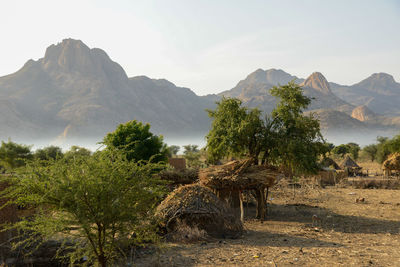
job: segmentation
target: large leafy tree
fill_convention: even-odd
[[[242,102],[238,99],[232,98],[224,98],[219,102],[217,102],[217,106],[215,110],[208,110],[209,116],[213,119],[211,129],[207,136],[207,150],[210,162],[214,162],[224,157],[232,155],[245,155],[257,159],[262,149],[263,131],[264,124],[260,118],[261,112],[257,109],[250,109],[241,106]]]
[[[90,156],[77,154],[73,157],[56,160],[49,164],[43,165],[40,160],[31,162],[9,182],[13,185],[8,190],[1,192],[3,197],[11,200],[9,204],[13,203],[22,206],[36,207],[36,213],[31,217],[25,218],[13,225],[14,229],[20,230],[24,239],[16,246],[29,246],[36,243],[40,240],[44,241],[60,236],[72,240],[73,245],[64,243],[63,249],[70,257],[71,265],[84,256],[88,258],[88,263],[103,266],[113,263],[119,258],[123,258],[127,247],[147,242],[155,238],[155,230],[150,220],[153,209],[165,192],[162,182],[154,175],[154,170],[160,167],[151,163],[144,165],[126,159],[126,155],[122,151],[114,150],[107,150]]]
[[[33,157],[30,146],[15,143],[10,140],[9,139],[7,143],[3,141],[2,142],[0,149],[0,165],[1,165],[10,170],[11,169],[25,165],[26,161],[32,159]]]
[[[49,146],[39,149],[37,149],[34,154],[34,158],[38,159],[43,160],[55,159],[63,157],[63,153],[61,148],[57,146]]]
[[[273,87],[270,91],[272,95],[280,99],[276,107],[271,114],[278,141],[276,142],[270,158],[283,168],[287,175],[290,176],[312,173],[318,170],[318,166],[317,161],[320,155],[326,152],[326,146],[320,131],[320,126],[319,122],[312,113],[304,116],[303,111],[311,104],[311,99],[303,95],[301,87],[293,82],[290,82],[286,85]]]
[[[144,124],[135,120],[132,120],[118,126],[115,131],[106,135],[103,140],[103,143],[109,148],[121,150],[125,153],[128,160],[140,161],[142,160],[156,162],[166,161],[168,153],[167,145],[163,143],[163,139],[162,136],[157,136],[150,132],[150,124]]]

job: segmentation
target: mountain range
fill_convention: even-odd
[[[313,112],[320,119],[323,132],[328,135],[367,132],[374,135],[395,133],[400,127],[400,86],[391,75],[383,73],[374,74],[359,83],[349,86],[328,82],[321,73],[315,72],[305,79],[299,78],[277,69],[256,70],[230,90],[215,95],[199,96],[187,88],[179,87],[164,79],[152,79],[145,76],[128,77],[122,67],[111,59],[102,49],[88,47],[80,40],[66,39],[59,43],[48,47],[43,58],[36,60],[30,60],[17,72],[0,78],[0,140],[9,138],[31,142],[38,140],[56,140],[60,143],[70,140],[91,140],[100,141],[107,132],[114,130],[118,124],[134,119],[151,123],[153,132],[168,136],[181,137],[193,135],[204,136],[209,129],[210,121],[205,110],[215,107],[215,102],[224,97],[237,97],[250,107],[257,107],[266,112],[270,112],[275,106],[277,100],[268,93],[271,87],[294,81],[302,86],[305,95],[314,98],[307,112]]]

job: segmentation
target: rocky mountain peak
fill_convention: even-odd
[[[331,92],[329,83],[328,82],[324,76],[319,72],[313,72],[302,84],[301,82],[301,86],[308,87],[315,89],[322,92],[329,93]]]
[[[370,120],[376,117],[376,114],[370,110],[367,106],[363,105],[362,105],[353,109],[351,116],[352,117],[360,121],[365,121]]]
[[[250,82],[257,83],[267,83],[272,85],[276,85],[281,84],[281,85],[286,84],[290,81],[293,80],[298,80],[298,78],[289,74],[284,71],[280,69],[271,69],[265,70],[261,69],[257,69],[257,70],[247,76],[246,80]]]
[[[371,75],[371,76],[361,82],[373,84],[375,85],[388,86],[396,84],[396,82],[393,77],[392,75],[385,73],[375,73]]]

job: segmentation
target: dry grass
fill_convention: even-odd
[[[175,231],[169,234],[168,239],[175,242],[186,243],[190,243],[207,240],[208,238],[207,232],[205,230],[201,229],[197,226],[196,225],[192,226],[187,225],[186,223],[179,220],[177,223],[177,226]]]
[[[246,232],[242,238],[236,239],[217,240],[213,242],[199,242],[190,244],[172,243],[166,244],[169,249],[161,255],[159,260],[162,266],[400,266],[400,194],[399,190],[339,188],[313,189],[307,187],[297,188],[294,195],[292,189],[282,186],[271,190],[269,198],[269,210],[268,221],[262,223],[253,219],[254,208],[246,211],[247,217],[245,224]],[[321,218],[317,228],[312,226],[312,218],[314,214]],[[146,262],[150,262],[150,257],[138,262],[138,266],[146,266]],[[359,203],[355,202],[359,198],[364,198],[365,202]]]

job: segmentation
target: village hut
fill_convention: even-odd
[[[395,152],[395,153],[389,155],[387,159],[383,162],[382,167],[383,170],[385,175],[387,177],[392,175],[392,171],[395,171],[396,173],[400,172],[400,154],[399,152]]]
[[[265,218],[266,210],[265,211],[267,198],[264,191],[276,183],[277,177],[281,175],[277,169],[264,165],[251,165],[255,161],[251,159],[245,160],[237,160],[229,162],[224,165],[216,165],[199,171],[199,179],[201,185],[211,188],[220,198],[229,202],[236,210],[240,207],[240,215],[242,222],[244,218],[242,190],[254,190],[256,194],[257,204],[257,217],[263,219]]]
[[[349,176],[355,176],[359,175],[362,168],[349,156],[347,155],[343,161],[340,165],[341,168],[347,172]]]
[[[179,170],[175,169],[167,169],[160,172],[159,175],[161,179],[167,181],[168,185],[173,189],[174,189],[181,185],[193,184],[194,183],[198,180],[198,171],[194,169],[183,169]]]
[[[341,168],[333,159],[329,157],[326,157],[322,159],[320,163],[321,167],[325,170],[327,168],[333,169],[336,170],[341,170]]]
[[[243,230],[243,224],[233,214],[232,210],[226,203],[221,201],[209,188],[196,184],[179,187],[170,194],[156,209],[156,217],[160,220],[160,224],[168,233],[172,233],[178,230],[182,223],[189,226],[204,230],[211,236],[218,237],[236,237],[240,236]]]

